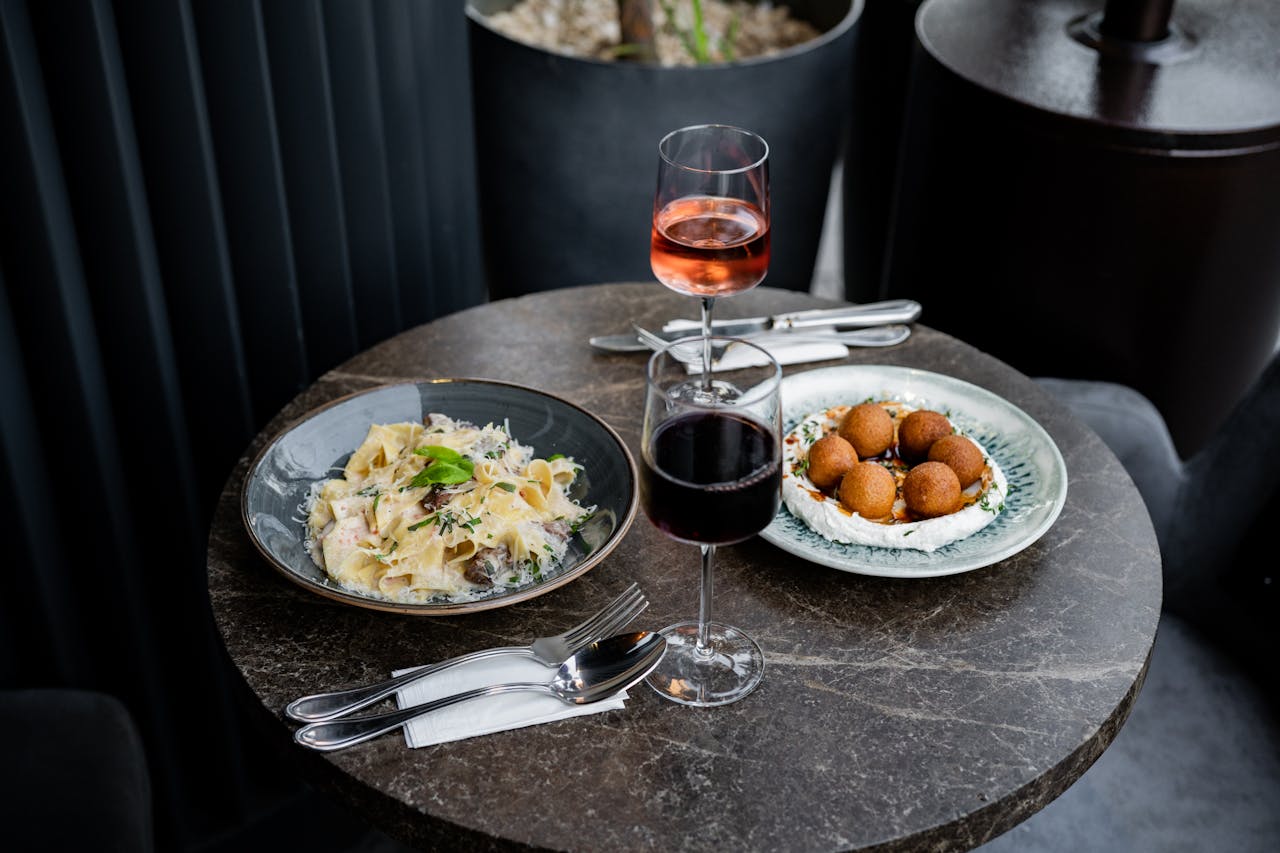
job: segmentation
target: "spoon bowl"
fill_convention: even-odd
[[[605,699],[642,681],[657,665],[666,649],[666,640],[659,634],[644,631],[617,635],[589,644],[562,662],[549,683],[525,682],[504,684],[475,689],[416,706],[382,714],[314,723],[299,728],[293,737],[298,744],[320,751],[331,751],[357,744],[398,728],[421,716],[454,704],[476,698],[515,692],[533,692],[549,694],[569,704],[587,704]]]

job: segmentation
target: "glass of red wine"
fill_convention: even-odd
[[[648,518],[667,536],[702,548],[699,620],[674,624],[661,631],[669,643],[665,656],[647,683],[671,701],[703,707],[727,704],[743,697],[760,684],[765,662],[759,645],[741,630],[712,620],[712,564],[717,546],[749,539],[768,525],[780,507],[781,451],[780,367],[763,348],[732,338],[710,338],[717,349],[733,342],[736,354],[754,365],[719,372],[713,395],[689,395],[691,362],[696,365],[707,337],[685,338],[654,354],[648,364],[642,438],[641,501]]]
[[[749,131],[726,125],[700,125],[673,130],[659,142],[659,163],[651,236],[651,268],[661,284],[680,293],[700,297],[703,337],[711,336],[711,318],[715,297],[737,294],[758,285],[766,276],[770,255],[768,146],[764,139]],[[704,342],[702,362],[704,383],[709,387],[711,347]]]

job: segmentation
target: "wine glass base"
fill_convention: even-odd
[[[662,696],[677,703],[700,707],[710,707],[728,704],[743,698],[758,686],[764,673],[764,657],[758,644],[739,629],[716,622],[710,623],[709,646],[712,654],[704,655],[697,650],[698,622],[682,622],[665,628],[660,632],[667,640],[667,649],[659,665],[646,679],[647,683]]]
[[[706,406],[735,400],[742,396],[742,391],[731,383],[723,380],[716,379],[706,382],[700,377],[681,384],[674,386],[668,390],[669,396],[674,400]]]

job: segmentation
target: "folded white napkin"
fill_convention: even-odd
[[[404,727],[407,745],[412,748],[428,746],[495,732],[622,708],[628,693],[623,691],[607,699],[584,705],[573,705],[547,694],[523,692],[477,698],[452,705],[417,718]],[[505,655],[451,667],[412,683],[397,692],[398,706],[404,708],[485,686],[521,682],[550,682],[557,671],[531,659],[515,655]],[[419,667],[394,671],[395,676]]]
[[[795,364],[846,358],[849,352],[847,345],[835,341],[825,342],[815,342],[810,338],[800,341],[791,341],[786,338],[787,332],[772,336],[748,340],[767,351],[781,365]],[[750,347],[731,347],[719,362],[713,363],[713,372],[730,370],[763,364],[766,360]],[[806,333],[817,334],[835,331],[834,327],[827,326],[806,330]],[[701,364],[695,361],[686,365],[689,373],[701,373]]]

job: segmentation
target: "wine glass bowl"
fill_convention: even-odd
[[[770,258],[768,145],[759,135],[728,125],[698,125],[672,131],[659,142],[659,163],[651,232],[651,268],[659,282],[676,292],[700,297],[703,338],[711,337],[711,317],[715,298],[748,290],[764,280]],[[712,365],[710,346],[704,342],[701,361],[704,388],[709,388]]]
[[[651,266],[656,278],[668,288],[688,295],[709,298],[742,292],[759,284],[766,275],[770,258],[768,144],[760,137],[743,129],[722,125],[702,125],[675,130],[660,140],[658,177],[651,232]]]
[[[781,480],[781,411],[779,393],[781,370],[769,353],[754,344],[729,338],[709,339],[716,344],[734,342],[750,349],[751,364],[717,375],[714,394],[705,394],[700,380],[690,380],[687,351],[701,349],[708,338],[685,338],[654,354],[648,364],[642,437],[641,502],[647,516],[667,537],[701,546],[702,556],[699,620],[679,623],[662,630],[668,641],[668,654],[647,681],[657,692],[674,701],[702,707],[727,704],[745,696],[760,683],[765,663],[759,645],[741,630],[711,620],[712,566],[716,546],[747,540],[770,524],[779,507]]]

